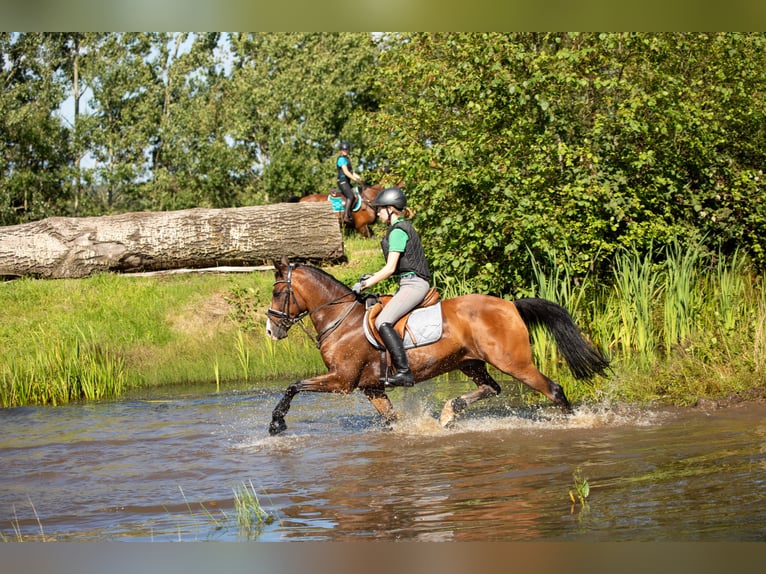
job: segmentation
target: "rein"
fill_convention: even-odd
[[[346,293],[335,299],[327,302],[317,307],[312,311],[306,310],[294,316],[290,316],[290,305],[293,300],[297,306],[297,302],[292,287],[292,276],[293,265],[289,265],[286,279],[274,281],[274,285],[281,283],[285,283],[287,287],[285,306],[285,311],[280,311],[270,308],[267,311],[267,315],[275,320],[279,326],[287,330],[294,325],[298,324],[307,336],[314,341],[317,348],[321,346],[322,341],[339,327],[353,309],[356,302],[356,296],[349,304],[340,316],[333,321],[314,337],[303,324],[302,319],[308,314],[316,312],[326,307],[337,304],[344,299],[354,293]]]
[[[341,315],[333,321],[330,325],[326,327],[317,335],[315,343],[318,349],[321,345],[323,339],[330,335],[345,319],[353,309],[356,302],[356,299],[349,304]],[[315,311],[320,309],[325,306],[336,303],[348,296],[345,294],[337,299],[318,307]],[[301,325],[303,327],[302,322]]]

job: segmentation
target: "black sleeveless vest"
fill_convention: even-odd
[[[392,230],[396,228],[400,228],[406,232],[409,238],[406,244],[405,251],[400,255],[395,273],[399,275],[406,273],[413,272],[424,280],[429,281],[431,276],[429,268],[419,236],[413,225],[408,220],[401,220],[389,227],[385,235],[381,241],[381,246],[385,260],[388,260],[389,244],[389,237]]]
[[[348,180],[340,165],[338,165],[338,160],[343,156],[339,156],[336,160],[337,174],[337,178],[339,181],[344,180]],[[346,156],[348,162],[347,164],[349,172],[353,173],[353,167],[350,158]]]

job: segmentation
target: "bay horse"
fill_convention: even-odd
[[[371,186],[367,186],[360,192],[361,200],[361,204],[358,210],[352,211],[353,227],[358,233],[367,238],[372,237],[373,233],[370,227],[375,221],[377,216],[376,211],[370,204],[382,189],[382,185]],[[298,202],[320,202],[329,200],[329,194],[310,194],[299,199]],[[337,211],[336,214],[340,227],[346,225],[351,226],[351,223],[347,223],[343,221],[344,211]],[[343,197],[341,193],[339,197]]]
[[[529,326],[544,326],[550,331],[575,378],[587,380],[609,368],[609,360],[585,339],[567,311],[556,303],[540,298],[523,298],[513,302],[489,295],[469,294],[441,301],[443,325],[441,338],[437,342],[406,350],[416,384],[456,369],[467,375],[476,385],[478,389],[446,402],[438,421],[445,427],[450,426],[471,403],[500,394],[501,388],[488,372],[487,363],[543,394],[569,414],[573,411],[561,386],[540,372],[532,362]],[[289,386],[273,411],[269,431],[272,436],[287,429],[284,418],[295,395],[304,391],[348,394],[358,388],[369,400],[388,426],[398,417],[381,381],[381,352],[369,343],[364,333],[365,297],[354,294],[349,288],[321,269],[300,263],[291,264],[285,256],[275,262],[275,279],[270,307],[267,312],[266,334],[274,340],[285,339],[290,328],[308,315],[316,330],[316,344],[328,369],[328,373],[295,382]]]

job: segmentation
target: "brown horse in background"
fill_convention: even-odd
[[[360,192],[361,198],[361,204],[358,210],[352,211],[353,223],[353,228],[363,236],[368,238],[372,236],[372,231],[369,227],[376,221],[376,210],[370,205],[377,195],[383,189],[381,185],[366,187]],[[300,198],[298,202],[314,202],[329,201],[329,194],[312,194]],[[336,214],[339,225],[351,227],[351,222],[347,223],[343,221],[344,212],[339,210]],[[344,203],[347,201],[343,198]]]
[[[543,299],[527,298],[513,302],[482,294],[470,294],[442,301],[442,336],[437,342],[406,350],[417,383],[457,369],[469,376],[477,386],[477,390],[451,400],[445,404],[440,417],[441,424],[448,427],[472,402],[500,394],[501,388],[488,372],[487,363],[545,395],[566,412],[571,412],[571,407],[561,386],[540,372],[532,362],[529,326],[544,326],[551,332],[563,357],[577,379],[588,379],[605,371],[610,362],[585,340],[568,312],[557,304]],[[285,256],[280,261],[275,261],[275,282],[266,327],[267,334],[274,340],[285,338],[291,326],[309,316],[317,332],[317,346],[329,371],[325,374],[295,382],[288,387],[273,412],[269,431],[273,436],[287,429],[284,418],[295,395],[302,391],[347,393],[359,388],[388,423],[398,418],[381,382],[383,356],[367,340],[364,331],[365,302],[346,286],[322,270],[311,266],[290,263]]]

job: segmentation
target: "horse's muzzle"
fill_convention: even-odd
[[[285,338],[288,334],[288,330],[284,328],[281,324],[276,322],[272,322],[271,318],[267,318],[266,325],[266,334],[273,340],[280,340]]]

